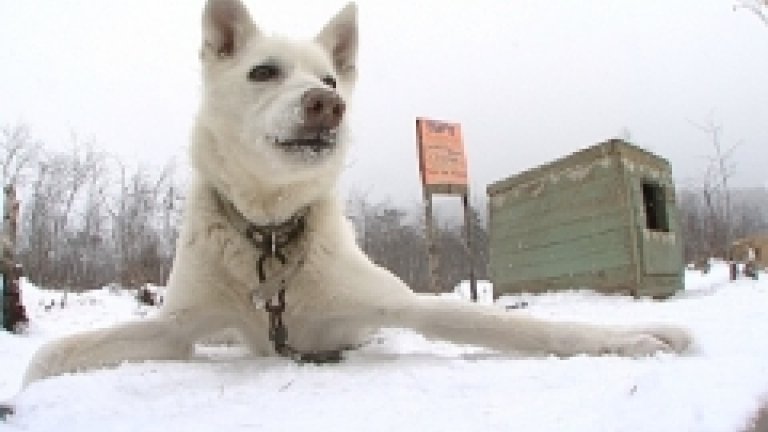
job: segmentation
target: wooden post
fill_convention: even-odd
[[[440,291],[438,283],[439,271],[439,258],[437,253],[436,234],[434,226],[433,211],[432,194],[425,189],[424,194],[425,216],[425,224],[427,247],[429,274],[429,284],[428,291],[437,295]]]
[[[17,236],[19,204],[16,200],[15,186],[7,184],[4,188],[3,228],[0,237],[2,241],[2,263],[3,283],[5,292],[2,298],[5,310],[3,326],[10,331],[22,331],[28,321],[21,299],[19,280],[21,269],[16,263],[15,251]]]
[[[469,203],[469,189],[462,195],[462,202],[464,213],[466,255],[469,266],[469,272],[470,294],[472,302],[477,302],[478,297],[477,288],[477,284],[475,275],[474,258],[472,243],[472,226],[471,209]]]

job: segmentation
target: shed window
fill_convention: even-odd
[[[666,203],[665,191],[663,186],[657,183],[645,180],[642,184],[642,190],[643,200],[646,217],[646,228],[653,231],[669,232],[669,224]]]

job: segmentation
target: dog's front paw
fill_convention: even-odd
[[[622,331],[615,334],[607,341],[608,343],[601,350],[601,354],[617,354],[622,356],[637,357],[651,355],[658,352],[679,353],[683,352],[691,346],[692,342],[692,338],[686,329],[675,327],[660,326]]]
[[[74,336],[70,336],[49,342],[41,347],[35,354],[30,361],[23,380],[24,387],[33,382],[52,376],[74,371],[74,368],[71,363],[71,359],[78,346],[74,343],[69,342],[74,340]]]

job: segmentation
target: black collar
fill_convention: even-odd
[[[258,262],[259,282],[264,282],[266,278],[263,267],[264,261],[268,258],[277,258],[282,264],[286,264],[286,258],[283,252],[284,248],[297,240],[305,230],[309,207],[303,207],[286,220],[278,223],[270,224],[257,224],[252,222],[239,212],[231,201],[225,199],[217,190],[213,189],[213,194],[223,214],[236,230],[248,240],[253,246],[262,252]]]

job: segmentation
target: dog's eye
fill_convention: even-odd
[[[277,65],[271,64],[263,64],[254,67],[249,71],[248,76],[248,80],[256,82],[261,82],[276,79],[280,75],[280,71]]]
[[[336,79],[330,75],[323,77],[321,80],[324,84],[334,89],[336,88]]]

